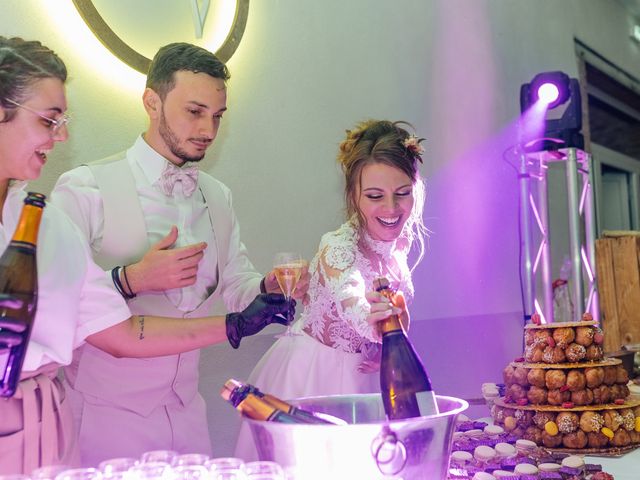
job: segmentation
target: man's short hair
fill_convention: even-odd
[[[174,73],[180,71],[188,71],[196,73],[204,73],[227,82],[230,76],[227,66],[217,58],[213,52],[192,44],[180,42],[169,44],[160,48],[151,62],[147,76],[146,87],[153,90],[164,100],[166,96],[175,86],[175,78]]]

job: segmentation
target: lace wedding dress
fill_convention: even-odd
[[[366,319],[371,307],[364,295],[373,289],[373,280],[380,275],[386,276],[394,288],[402,291],[409,303],[413,296],[413,286],[407,262],[408,243],[404,237],[392,242],[374,241],[366,232],[362,233],[349,221],[336,230],[322,236],[318,252],[309,265],[311,278],[308,292],[310,301],[292,328],[298,335],[279,338],[257,364],[247,381],[262,390],[285,400],[300,397],[379,392],[379,376],[375,367],[380,351],[373,328]],[[246,460],[257,460],[249,429],[243,424],[235,453]]]

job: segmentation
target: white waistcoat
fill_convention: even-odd
[[[186,406],[197,394],[199,350],[173,355],[145,359],[125,358],[116,358],[86,343],[77,351],[71,366],[66,369],[67,379],[76,390],[92,396],[105,405],[114,404],[145,416],[159,405],[179,402]],[[139,201],[133,176],[126,158],[120,155],[89,165],[100,189],[104,208],[104,230],[101,250],[94,257],[95,261],[106,270],[138,261],[150,249],[143,214]],[[198,184],[208,206],[215,206],[215,214],[209,209],[218,254],[219,264],[227,258],[232,213],[221,185],[211,176],[200,173]],[[195,310],[186,314],[173,306],[163,292],[148,292],[139,294],[127,303],[133,314],[141,314],[174,317],[194,317],[210,315],[213,303],[219,295],[220,287],[214,292]]]

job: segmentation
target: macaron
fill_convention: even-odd
[[[563,459],[561,463],[562,466],[573,468],[578,468],[578,469],[582,468],[585,464],[585,463],[582,457],[576,455],[572,455]]]
[[[496,457],[496,451],[492,447],[481,445],[474,449],[474,453],[473,455],[476,460],[481,461],[487,461],[492,459]]]
[[[523,439],[518,439],[516,442],[516,447],[518,450],[525,451],[529,451],[533,450],[538,447],[537,446],[535,442],[529,440]]]
[[[482,436],[483,432],[483,430],[477,429],[472,429],[465,432],[465,434],[469,437],[478,437]]]
[[[561,469],[561,465],[556,463],[542,463],[538,465],[538,469],[542,472],[556,472]]]
[[[538,473],[538,468],[534,465],[527,463],[521,463],[516,465],[514,469],[514,473],[522,475],[534,475]]]
[[[489,473],[485,472],[476,472],[474,476],[473,475],[472,480],[496,480],[496,477]]]
[[[456,451],[452,452],[451,457],[452,462],[459,464],[464,464],[471,461],[473,458],[472,454],[470,452],[462,451]]]
[[[453,433],[453,439],[456,440],[466,436],[464,432],[459,432],[457,431]]]
[[[499,390],[496,384],[494,383],[487,383],[482,385],[481,391],[484,397],[495,397],[499,396]]]
[[[501,442],[496,444],[494,448],[499,456],[504,457],[509,457],[515,455],[517,451],[515,447],[512,445],[508,443],[504,442]]]
[[[514,472],[505,470],[495,470],[491,473],[496,479],[507,478],[514,478]]]
[[[503,434],[504,430],[501,426],[497,425],[487,425],[484,429],[484,433],[488,435],[493,436]]]
[[[470,421],[469,417],[463,414],[459,414],[456,420],[456,423],[461,423]]]

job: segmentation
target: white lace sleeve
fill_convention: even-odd
[[[368,268],[368,262],[364,262],[362,257],[358,254],[355,241],[325,245],[319,256],[318,273],[333,299],[336,321],[332,326],[333,332],[331,336],[334,343],[349,342],[350,346],[344,345],[345,350],[359,349],[364,340],[376,341],[374,334],[373,327],[369,325],[366,319],[370,311],[370,306],[365,297],[366,291],[366,283],[363,268]],[[353,338],[354,331],[361,338]]]

